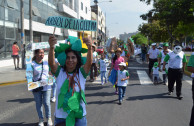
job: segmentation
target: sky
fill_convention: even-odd
[[[108,0],[98,0],[98,6],[99,6],[105,15],[106,12],[106,24],[108,28],[109,32],[109,36],[112,37],[112,36],[119,37],[119,34],[130,33],[138,31],[138,26],[143,23],[146,23],[146,21],[143,21],[139,16],[146,13],[153,8],[152,7],[150,4],[149,6],[145,3],[144,2],[140,2],[140,0],[112,0],[112,2],[103,2],[106,1],[110,1]],[[91,0],[91,5],[95,5],[94,4],[93,0]]]

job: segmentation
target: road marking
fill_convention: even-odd
[[[136,61],[141,64],[143,64],[141,60],[139,59],[141,58],[136,58]]]
[[[153,83],[150,79],[146,72],[144,71],[137,70],[137,73],[141,84],[144,85],[152,85]]]
[[[34,106],[34,102],[30,102],[32,103],[22,104],[21,106],[17,106],[16,108],[16,106],[4,112],[0,113],[0,121],[2,121],[11,117],[17,112],[21,111],[32,106]]]
[[[145,69],[145,70],[150,68],[144,67],[127,67],[130,69]]]

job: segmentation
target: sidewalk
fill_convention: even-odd
[[[7,84],[18,83],[22,83],[27,82],[25,76],[26,72],[25,74],[25,70],[15,70],[15,68],[13,64],[12,66],[10,66],[0,67],[0,85],[3,84]]]

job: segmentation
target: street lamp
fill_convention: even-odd
[[[102,1],[98,2],[98,0],[94,0],[95,6],[96,4],[96,8],[97,14],[96,12],[97,16],[96,18],[97,26],[96,37],[96,41],[97,43],[98,33],[98,3],[107,2],[112,2],[112,0],[106,1]]]

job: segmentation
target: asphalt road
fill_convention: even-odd
[[[184,80],[183,85],[182,91],[184,98],[181,100],[176,99],[175,91],[172,96],[167,95],[167,85],[142,85],[138,76],[137,70],[143,70],[147,72],[147,64],[138,64],[135,60],[131,60],[129,64],[129,70],[130,76],[129,85],[127,86],[125,99],[122,104],[123,105],[118,105],[118,96],[114,94],[114,89],[110,83],[103,85],[103,86],[98,83],[93,83],[87,82],[86,87],[87,112],[87,116],[88,126],[188,126],[189,124],[190,117],[192,105],[192,101],[191,84],[190,84]],[[0,126],[36,126],[38,121],[38,117],[36,111],[32,93],[27,91],[27,87],[26,84],[14,84],[16,85],[0,86]],[[52,116],[54,112],[54,103],[52,103]]]

